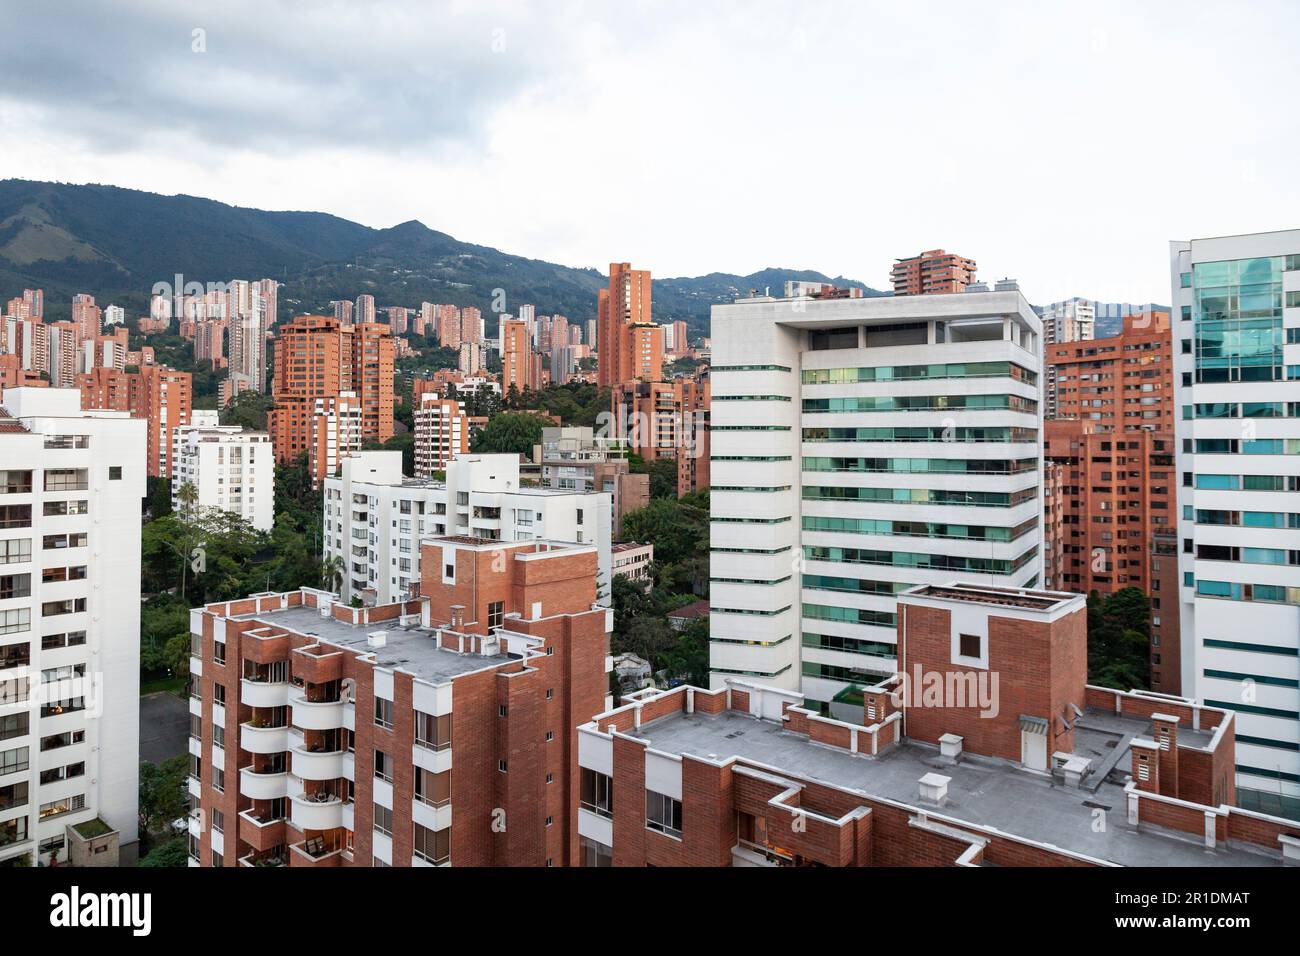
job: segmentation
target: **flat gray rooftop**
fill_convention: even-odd
[[[436,642],[435,631],[417,626],[402,626],[396,620],[368,625],[351,625],[330,617],[322,617],[317,609],[309,607],[292,607],[239,616],[236,620],[253,620],[315,638],[324,643],[363,653],[374,653],[377,667],[410,672],[418,679],[434,684],[442,683],[457,676],[509,661],[512,656],[503,654],[488,656],[473,654],[462,654],[439,647]],[[385,632],[386,646],[371,649],[367,644],[368,635],[375,632]]]
[[[1207,850],[1200,840],[1185,834],[1129,826],[1123,788],[1112,775],[1095,790],[1070,788],[1006,762],[967,755],[957,765],[941,760],[937,750],[908,740],[875,758],[812,742],[774,722],[727,710],[720,715],[675,714],[642,726],[636,735],[662,751],[723,759],[734,756],[793,775],[918,807],[931,812],[1126,866],[1275,866],[1279,861],[1263,852],[1237,846]],[[1143,721],[1128,721],[1111,731],[1099,726],[1082,731],[1078,752],[1090,756],[1089,747],[1107,752],[1107,739],[1119,741]],[[919,803],[918,781],[931,771],[950,777],[947,803],[941,809]],[[1105,830],[1096,832],[1094,810],[1104,811]]]

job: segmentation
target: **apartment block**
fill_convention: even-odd
[[[38,373],[24,368],[20,356],[3,352],[0,356],[0,393],[5,389],[22,386],[44,387],[49,384],[43,380]]]
[[[6,304],[4,316],[41,321],[44,316],[44,298],[42,289],[24,289],[21,295],[10,299]]]
[[[314,487],[319,487],[325,478],[338,474],[344,460],[360,452],[364,441],[363,415],[361,406],[354,392],[346,391],[335,395],[317,397],[313,402],[309,426],[308,468]]]
[[[1182,689],[1212,705],[1235,710],[1238,730],[1237,787],[1243,804],[1300,818],[1300,508],[1300,290],[1300,230],[1171,242],[1170,255],[1174,324],[1178,493]]]
[[[266,388],[266,339],[276,321],[278,310],[278,282],[269,278],[255,281],[230,280],[223,309],[208,312],[208,319],[224,317],[228,326],[230,342],[229,363],[231,369],[245,378],[257,392],[264,392]],[[206,350],[210,355],[212,350],[210,341]]]
[[[192,411],[192,373],[177,371],[161,365],[146,365],[133,372],[107,367],[94,367],[88,373],[75,376],[75,383],[80,392],[83,409],[100,409],[124,411],[147,422],[147,474],[151,477],[172,477],[173,429],[190,423]]]
[[[313,472],[318,479],[328,472],[328,454],[321,454],[322,427],[316,416],[345,404],[360,410],[362,440],[386,441],[393,436],[393,386],[394,346],[389,326],[375,323],[348,325],[331,316],[299,316],[282,326],[275,344],[275,377],[273,392],[276,402],[268,420],[278,462],[289,462],[313,446],[322,465]]]
[[[511,543],[452,536],[426,540],[422,599],[354,609],[313,588],[208,606],[191,613],[195,696],[191,698],[191,866],[565,866],[576,860],[576,727],[608,706],[610,611],[595,604],[595,547],[544,542]]]
[[[646,461],[670,459],[678,463],[678,496],[708,487],[710,432],[708,427],[710,412],[710,378],[705,375],[697,379],[677,379],[671,382],[631,381],[615,386],[612,392],[616,433],[631,451]]]
[[[1043,340],[1046,347],[1062,343],[1088,341],[1093,339],[1095,331],[1095,306],[1088,300],[1076,297],[1071,299],[1049,305],[1040,310],[1043,328]],[[1044,418],[1051,419],[1058,417],[1057,400],[1057,368],[1049,360],[1044,369]]]
[[[598,384],[611,387],[634,381],[654,382],[662,378],[663,350],[663,330],[653,321],[651,273],[647,270],[633,270],[629,263],[611,263],[608,288],[598,290],[597,303],[598,366]]]
[[[418,595],[422,577],[420,542],[432,536],[454,535],[505,542],[540,540],[561,541],[594,546],[597,554],[596,601],[608,605],[611,576],[611,504],[609,494],[520,486],[518,455],[462,455],[447,463],[444,482],[404,476],[399,452],[363,452],[343,461],[340,476],[325,479],[323,556],[327,562],[337,558],[343,569],[340,597],[346,603],[358,598],[367,604],[392,604]]]
[[[711,439],[711,683],[719,688],[728,677],[760,678],[828,707],[838,696],[895,671],[896,595],[915,585],[948,581],[955,574],[986,585],[1030,587],[1042,580],[1040,320],[1015,287],[959,294],[869,298],[757,297],[713,307]]]
[[[895,296],[961,293],[976,280],[977,265],[975,261],[941,249],[926,251],[916,256],[897,260],[890,271]]]
[[[539,389],[542,385],[542,369],[541,356],[535,349],[526,323],[518,320],[502,319],[500,333],[502,365],[501,386],[504,395],[508,395],[513,391],[517,396],[527,391]]]
[[[952,584],[911,588],[898,597],[899,635],[907,670],[865,689],[843,717],[824,716],[797,691],[730,676],[719,687],[638,691],[579,729],[578,843],[583,866],[991,866],[1283,866],[1300,860],[1300,829],[1296,822],[1237,807],[1233,791],[1234,714],[1183,698],[1086,686],[1086,608],[1082,595]]]
[[[269,433],[244,431],[241,426],[197,425],[175,428],[176,453],[171,485],[173,511],[182,512],[185,507],[180,498],[182,488],[192,484],[197,496],[193,506],[198,509],[210,508],[235,513],[260,531],[270,531],[274,526],[274,456]]]
[[[1149,593],[1152,604],[1150,662],[1151,687],[1158,691],[1179,694],[1178,603],[1171,594],[1177,588],[1176,475],[1174,468],[1174,367],[1169,312],[1160,310],[1126,315],[1120,335],[1092,339],[1089,314],[1088,338],[1046,344],[1049,419],[1045,432],[1046,458],[1061,468],[1062,540],[1052,541],[1053,526],[1047,528],[1046,552],[1062,554],[1053,572],[1053,584],[1071,591],[1108,593],[1131,585]]]
[[[366,293],[358,296],[355,302],[354,320],[356,324],[371,324],[376,322],[376,309],[374,296]]]
[[[1076,420],[1045,421],[1045,457],[1059,468],[1061,486],[1055,504],[1061,509],[1061,559],[1056,580],[1063,590],[1086,594],[1096,591],[1104,596],[1124,587],[1138,587],[1158,601],[1162,595],[1155,594],[1150,566],[1157,542],[1164,553],[1176,559],[1176,481],[1172,438],[1148,431],[1100,432],[1093,423]],[[1177,635],[1177,608],[1173,609],[1171,634]]]
[[[422,479],[432,478],[435,472],[442,472],[453,458],[470,451],[469,425],[463,402],[441,398],[430,392],[423,392],[416,398],[413,412],[415,440],[415,477]]]
[[[146,422],[118,411],[83,411],[76,389],[6,388],[0,412],[0,862],[25,854],[45,864],[68,861],[76,827],[117,833],[119,847],[136,842],[138,821],[139,710],[140,510],[146,487]]]
[[[652,543],[625,542],[612,545],[613,575],[625,577],[635,582],[646,583],[651,582],[650,566],[654,559],[654,548]]]
[[[611,496],[613,511],[613,537],[621,537],[623,520],[626,515],[648,505],[650,500],[649,474],[631,474],[626,451],[620,442],[596,437],[592,428],[578,426],[544,427],[541,444],[534,449],[533,460],[541,466],[541,482],[547,488],[583,492],[604,492]]]
[[[440,346],[444,348],[460,349],[462,342],[469,341],[462,336],[462,319],[460,310],[455,305],[440,305],[438,309],[438,327],[437,332]]]
[[[11,315],[0,321],[0,344],[4,354],[16,357],[19,368],[35,377],[49,372],[49,344],[50,326],[35,318]]]
[[[72,297],[71,310],[71,321],[76,331],[77,341],[100,334],[102,326],[102,309],[96,305],[94,297],[87,294],[76,294]]]
[[[1048,395],[1049,418],[1073,418],[1095,422],[1102,431],[1148,429],[1171,435],[1174,421],[1174,395],[1172,343],[1169,312],[1149,312],[1125,317],[1122,334],[1112,337],[1046,344],[1045,359],[1057,392]]]

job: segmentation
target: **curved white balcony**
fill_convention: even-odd
[[[343,776],[343,760],[344,754],[343,750],[314,752],[297,747],[290,749],[294,774],[304,780],[322,781],[336,779]]]
[[[297,794],[291,797],[291,820],[294,826],[301,830],[328,830],[342,826],[342,801],[337,796],[322,800],[316,800],[304,794]]]
[[[249,706],[263,708],[286,706],[288,702],[289,682],[274,683],[253,681],[246,679],[242,679],[240,697],[242,703]]]
[[[240,724],[240,744],[241,748],[251,753],[262,754],[280,753],[288,749],[287,740],[287,727],[263,728],[255,727],[249,723]]]
[[[240,772],[240,792],[243,796],[257,800],[267,800],[288,797],[288,772],[262,774],[253,772],[252,768],[243,768]]]
[[[342,701],[319,703],[308,702],[300,691],[297,695],[290,695],[289,704],[292,709],[292,724],[305,730],[319,730],[342,729],[344,725],[344,705]]]

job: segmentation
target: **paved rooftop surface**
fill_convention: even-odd
[[[634,734],[661,750],[723,759],[734,756],[793,775],[899,802],[942,815],[1128,866],[1276,866],[1275,857],[1237,846],[1207,850],[1201,841],[1188,835],[1128,826],[1122,780],[1125,763],[1093,792],[1063,786],[1042,775],[1026,771],[1006,762],[967,755],[957,765],[941,760],[937,750],[907,740],[875,759],[811,741],[805,736],[788,732],[779,724],[731,711],[717,715],[675,714],[644,725]],[[1079,753],[1093,756],[1087,749],[1112,750],[1105,741],[1116,740],[1116,747],[1134,727],[1146,727],[1145,721],[1128,720],[1107,730],[1104,715],[1089,710],[1083,722],[1096,715],[1097,725],[1081,731]],[[918,781],[931,771],[951,777],[947,803],[940,808],[920,803]],[[1094,809],[1104,810],[1105,831],[1094,831]]]
[[[415,626],[402,626],[396,620],[368,625],[351,625],[330,617],[321,617],[318,609],[309,607],[292,607],[239,616],[237,620],[256,620],[271,626],[318,638],[322,642],[355,651],[376,654],[376,666],[388,669],[400,669],[414,674],[417,678],[432,683],[444,682],[456,676],[503,663],[511,659],[509,655],[501,654],[489,656],[457,653],[437,646],[434,630]],[[385,632],[386,646],[371,649],[367,644],[368,635],[375,632]]]

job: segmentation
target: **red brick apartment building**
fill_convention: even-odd
[[[1169,312],[1158,311],[1127,316],[1122,334],[1109,338],[1049,344],[1046,349],[1046,363],[1056,368],[1057,418],[1074,418],[1094,421],[1102,432],[1146,429],[1172,434],[1174,430],[1173,354]]]
[[[1047,345],[1046,360],[1055,370],[1057,419],[1044,422],[1044,460],[1059,473],[1059,496],[1046,495],[1045,550],[1057,564],[1048,568],[1051,586],[1086,594],[1094,590],[1104,595],[1127,586],[1139,587],[1152,597],[1150,663],[1152,688],[1163,693],[1180,693],[1179,611],[1177,567],[1173,357],[1168,312],[1150,312],[1127,317],[1120,336]],[[1054,507],[1060,510],[1060,522],[1049,510]]]
[[[697,379],[678,379],[671,382],[626,382],[614,388],[612,397],[617,433],[628,441],[629,450],[646,461],[674,459],[678,466],[678,496],[709,487],[710,477],[709,465],[710,447],[709,435],[710,381],[706,372]]]
[[[663,330],[653,322],[651,273],[647,270],[634,270],[629,263],[611,263],[608,288],[598,290],[597,301],[598,357],[598,385],[612,387],[634,381],[658,382],[662,377],[663,351]]]
[[[863,692],[861,723],[837,720],[804,708],[801,694],[734,678],[714,691],[690,687],[637,692],[579,729],[578,754],[581,771],[577,827],[582,865],[827,866],[939,866],[1278,865],[1300,861],[1300,822],[1239,809],[1234,804],[1234,715],[1173,696],[1086,686],[1086,603],[1078,594],[956,585],[916,587],[898,596],[900,674]]]
[[[127,411],[131,416],[147,420],[147,474],[151,477],[172,477],[173,432],[176,427],[190,424],[192,413],[192,373],[178,371],[160,365],[146,365],[133,372],[102,366],[95,367],[89,372],[76,376],[76,385],[81,392],[81,408]]]
[[[378,323],[344,324],[334,317],[305,315],[295,318],[280,329],[275,342],[275,364],[272,391],[275,401],[268,423],[278,463],[289,462],[310,448],[314,426],[319,432],[321,425],[316,420],[317,401],[335,399],[347,393],[360,408],[362,439],[383,442],[394,436],[394,345],[389,326]],[[318,473],[313,476],[318,481],[326,475]],[[322,462],[329,457],[317,455]]]
[[[924,252],[916,256],[897,260],[890,271],[895,296],[957,293],[964,291],[967,286],[976,280],[977,263],[973,260],[938,249]]]
[[[294,867],[494,865],[569,866],[578,854],[576,728],[607,707],[611,611],[595,604],[596,548],[534,541],[512,544],[465,537],[440,537],[423,542],[421,598],[401,604],[353,609],[312,588],[215,604],[192,611],[191,778],[190,866],[290,866]]]

